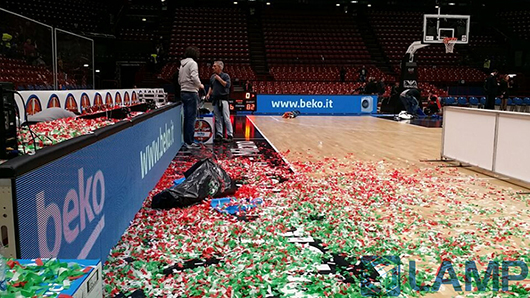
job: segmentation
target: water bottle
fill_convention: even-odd
[[[6,291],[7,289],[7,285],[6,276],[7,266],[6,262],[7,262],[6,258],[4,257],[5,253],[5,249],[1,242],[0,243],[0,294]]]

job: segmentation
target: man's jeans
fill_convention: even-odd
[[[194,142],[195,124],[196,119],[197,115],[197,110],[199,98],[198,93],[194,92],[181,92],[181,98],[183,103],[184,117],[184,125],[183,129],[184,141],[187,144],[191,144]]]

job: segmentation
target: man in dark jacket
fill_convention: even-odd
[[[419,106],[419,105],[421,101],[421,96],[419,90],[415,89],[406,89],[400,94],[400,98],[404,105],[408,114],[411,115],[415,116],[417,115],[422,116],[426,116],[425,115]]]
[[[361,69],[359,71],[359,82],[366,82],[368,74],[368,72],[364,65],[363,65]]]
[[[221,61],[215,61],[212,67],[214,74],[212,75],[210,80],[211,86],[206,97],[207,99],[211,98],[214,110],[216,135],[214,142],[218,143],[222,141],[231,142],[233,138],[233,128],[231,123],[229,105],[229,95],[231,84],[231,80],[229,75],[223,71],[224,67],[224,63]],[[224,129],[226,129],[226,138],[223,139],[224,133]]]
[[[243,87],[245,92],[252,92],[254,91],[253,89],[253,85],[249,82],[251,81],[247,80],[246,81]]]
[[[378,93],[379,83],[376,81],[374,77],[370,77],[365,89],[365,94],[376,94]]]
[[[501,103],[500,110],[505,111],[507,110],[507,106],[509,95],[508,90],[509,92],[509,79],[510,79],[508,75],[502,75],[500,76],[499,87],[499,92],[501,100]]]
[[[495,97],[497,96],[499,87],[499,83],[497,81],[497,74],[498,74],[497,70],[493,70],[493,71],[490,75],[486,80],[485,85],[486,100],[485,109],[489,109],[493,110],[495,107]]]

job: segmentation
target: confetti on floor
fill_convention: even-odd
[[[210,206],[210,199],[188,208],[163,211],[150,209],[151,197],[182,177],[182,173],[198,160],[196,155],[190,155],[187,160],[175,159],[151,193],[118,244],[112,249],[104,268],[106,297],[128,297],[140,291],[148,297],[364,297],[362,290],[371,289],[361,276],[353,274],[347,265],[331,265],[336,269],[328,270],[329,260],[342,259],[352,263],[366,256],[397,256],[401,262],[399,279],[400,297],[525,297],[530,293],[530,278],[520,281],[499,280],[499,290],[492,292],[493,283],[490,278],[485,291],[478,291],[476,279],[471,283],[471,291],[465,291],[466,261],[473,261],[482,279],[490,261],[517,260],[530,264],[528,196],[517,195],[513,190],[496,187],[474,176],[461,175],[456,168],[427,167],[419,169],[399,168],[387,161],[371,162],[357,161],[353,155],[342,159],[327,158],[321,161],[290,162],[295,172],[284,164],[273,160],[289,159],[289,152],[268,159],[237,157],[230,159],[218,158],[218,163],[236,180],[242,184],[235,196],[235,200],[262,198],[263,202],[245,214],[250,220],[217,211]],[[435,283],[438,270],[445,260],[450,262],[458,281],[448,282],[451,271],[444,267],[444,284]],[[393,274],[383,274],[386,266],[377,266],[378,273],[385,280],[371,281],[376,288],[386,292]],[[514,276],[522,272],[516,266],[505,271]],[[503,282],[508,282],[510,288],[500,289]],[[409,276],[409,269],[414,265],[416,270]],[[459,284],[463,291],[453,290]]]

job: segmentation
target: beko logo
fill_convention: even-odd
[[[90,223],[95,220],[99,220],[97,226],[92,230],[77,259],[85,259],[95,243],[105,225],[105,219],[102,213],[105,201],[105,179],[102,171],[98,170],[95,174],[84,179],[84,168],[78,169],[78,189],[71,189],[65,194],[62,210],[60,209],[59,205],[53,202],[47,205],[45,201],[45,192],[42,191],[36,194],[36,201],[37,221],[39,233],[38,238],[40,257],[55,257],[59,254],[63,240],[69,243],[73,243],[85,230]],[[48,237],[53,238],[53,247],[49,247]],[[48,227],[54,228],[54,231],[48,231]],[[47,225],[51,219],[53,225]]]

